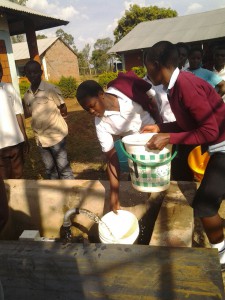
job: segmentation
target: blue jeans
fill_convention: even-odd
[[[43,161],[44,162],[46,171],[47,179],[74,179],[74,176],[67,157],[67,152],[65,148],[66,144],[66,138],[65,138],[57,144],[50,147],[41,147],[39,146],[40,153]]]

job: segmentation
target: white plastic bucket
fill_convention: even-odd
[[[139,234],[139,224],[137,219],[135,215],[128,211],[122,210],[118,210],[116,214],[112,211],[103,216],[101,219],[104,223],[99,223],[98,228],[100,241],[105,244],[132,244],[136,241]]]
[[[138,134],[126,136],[122,140],[125,146],[124,152],[128,157],[129,170],[131,176],[132,186],[137,190],[143,192],[160,192],[168,189],[170,184],[170,179],[171,161],[176,154],[175,152],[172,158],[171,155],[171,145],[166,146],[163,150],[149,150],[146,145],[146,144],[155,133],[146,133],[142,134]]]

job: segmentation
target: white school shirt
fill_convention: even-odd
[[[0,83],[0,149],[7,147],[16,145],[24,141],[24,138],[17,121],[16,115],[23,114],[23,109],[20,97],[16,91],[11,84],[7,83]]]
[[[142,127],[148,124],[154,124],[155,122],[154,120],[147,111],[143,110],[142,106],[137,103],[133,101],[118,90],[112,87],[110,87],[106,92],[114,95],[118,97],[120,111],[105,111],[104,116],[102,117],[95,117],[95,123],[97,136],[99,140],[103,152],[107,152],[114,148],[114,144],[113,135],[124,136],[132,134],[138,133]]]
[[[153,90],[156,92],[151,94],[153,95],[151,96],[155,97],[155,98],[157,102],[159,113],[163,120],[163,123],[172,122],[176,121],[176,119],[171,109],[170,104],[167,97],[167,94],[162,84],[155,87],[146,75],[143,79],[151,84],[152,86],[151,90]]]

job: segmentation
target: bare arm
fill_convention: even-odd
[[[114,147],[113,149],[107,152],[106,151],[107,165],[107,171],[110,183],[110,209],[114,211],[115,211],[120,208],[119,197],[119,182],[120,170],[118,157],[116,151]]]
[[[29,151],[29,147],[28,140],[25,129],[24,122],[24,116],[20,114],[17,114],[16,116],[18,124],[22,133],[24,138],[25,144],[24,152],[27,154]]]
[[[218,89],[218,93],[219,93],[221,97],[225,94],[225,82],[223,79],[221,82],[216,85],[216,86]]]

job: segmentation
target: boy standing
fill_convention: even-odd
[[[28,145],[27,138],[23,121],[23,109],[21,101],[19,96],[11,84],[2,82],[3,72],[3,68],[0,62],[0,176],[4,179],[18,179],[22,178],[23,168],[24,161],[23,152],[27,153],[29,148]]]
[[[25,73],[31,84],[30,87],[24,96],[26,115],[32,117],[31,125],[34,132],[35,138],[41,154],[42,159],[45,165],[47,178],[50,179],[74,179],[72,171],[67,158],[67,153],[65,148],[66,144],[66,137],[68,134],[68,127],[64,119],[67,117],[67,108],[59,90],[53,85],[41,80],[42,74],[41,66],[38,62],[31,60],[25,65]]]
[[[192,205],[195,217],[199,217],[212,247],[218,249],[221,265],[224,270],[225,258],[225,245],[222,220],[218,213],[219,208],[225,192],[225,105],[221,98],[210,84],[188,72],[183,72],[178,69],[178,54],[175,45],[165,40],[154,45],[148,52],[146,59],[146,65],[149,76],[154,85],[163,84],[167,92],[172,110],[176,118],[176,122],[145,126],[141,132],[154,132],[159,133],[151,138],[147,144],[150,149],[162,149],[168,144],[202,145],[202,151],[208,150],[211,156],[202,181],[199,188],[196,193]]]

